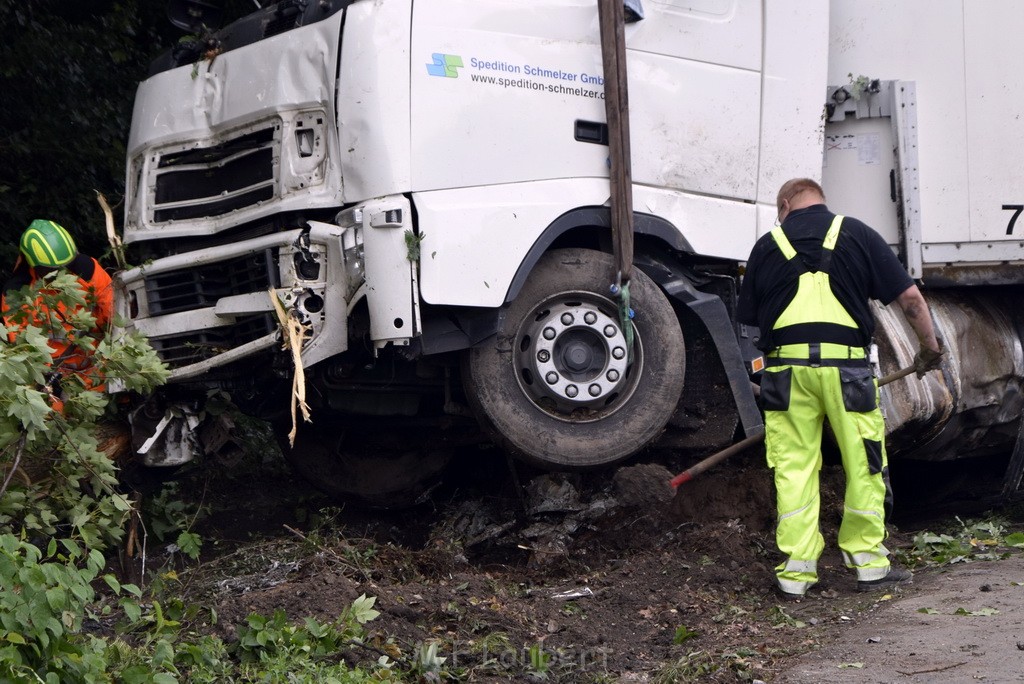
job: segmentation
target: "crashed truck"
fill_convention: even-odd
[[[1006,54],[1024,23],[1024,4],[1013,0],[830,0],[632,0],[624,16],[633,214],[632,320],[620,315],[610,209],[608,122],[597,0],[283,0],[217,29],[217,2],[173,2],[170,12],[193,35],[156,61],[137,92],[128,147],[124,239],[137,266],[119,274],[118,309],[127,325],[146,335],[171,370],[170,383],[133,414],[136,446],[148,464],[175,463],[208,446],[197,436],[202,397],[222,389],[245,411],[272,422],[295,469],[328,493],[380,505],[414,501],[436,480],[458,448],[484,438],[530,464],[550,469],[595,469],[658,446],[700,456],[764,429],[754,391],[757,330],[738,324],[733,315],[745,257],[776,220],[774,193],[791,176],[821,178],[831,209],[864,219],[881,233],[925,292],[948,353],[939,372],[899,381],[881,391],[892,458],[946,461],[994,453],[1011,454],[1002,484],[1015,493],[1024,463],[1020,438],[1024,267],[1024,176],[1018,153],[1024,146],[1024,73]],[[911,365],[918,343],[897,307],[877,308],[879,373]],[[312,422],[299,424],[293,447],[286,440],[297,358]],[[298,327],[288,351],[274,299]]]

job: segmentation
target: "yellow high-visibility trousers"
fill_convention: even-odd
[[[827,417],[839,447],[846,476],[845,503],[838,541],[846,566],[856,570],[858,581],[872,581],[886,576],[891,565],[883,542],[886,537],[885,512],[889,493],[883,417],[878,407],[878,387],[868,367],[791,366],[768,367],[763,375],[761,395],[765,411],[767,463],[773,471],[777,494],[777,546],[788,559],[775,569],[780,588],[788,593],[803,594],[818,580],[817,565],[825,544],[819,527],[822,421]]]

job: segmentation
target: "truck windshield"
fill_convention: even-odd
[[[342,10],[357,0],[283,0],[273,3],[261,2],[262,7],[220,29],[205,26],[199,31],[183,38],[172,48],[158,57],[150,66],[149,76],[226,52],[246,46],[299,27],[306,26],[323,20]],[[237,11],[237,3],[228,3],[236,6],[228,9]]]

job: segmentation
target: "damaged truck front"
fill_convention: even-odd
[[[774,192],[791,176],[822,178],[833,208],[874,224],[925,286],[951,353],[942,374],[920,386],[905,380],[882,393],[893,445],[916,457],[946,459],[1013,446],[1019,421],[1022,356],[1013,301],[1021,246],[986,226],[1005,211],[940,191],[951,172],[980,183],[966,157],[919,147],[965,126],[936,94],[944,77],[915,54],[889,54],[890,36],[849,28],[886,14],[885,26],[910,26],[931,6],[921,0],[896,9],[840,0],[808,6],[795,0],[630,1],[626,27],[635,228],[631,322],[620,317],[610,228],[608,132],[597,4],[589,0],[282,0],[214,32],[205,27],[213,2],[185,0],[174,3],[196,34],[156,62],[138,91],[129,142],[125,236],[139,266],[121,274],[120,313],[147,337],[172,369],[170,386],[134,413],[135,444],[148,464],[174,463],[207,446],[195,437],[202,397],[224,389],[243,410],[271,421],[282,438],[289,430],[294,358],[284,348],[275,302],[296,321],[312,424],[302,424],[286,454],[299,471],[327,492],[380,505],[414,501],[428,490],[458,447],[488,438],[534,466],[579,469],[616,463],[651,445],[703,453],[764,429],[749,380],[757,331],[736,324],[733,314],[743,258],[775,221]],[[916,350],[909,328],[896,312],[879,311],[882,370],[906,366]],[[985,41],[971,24],[978,2],[963,12],[932,13],[941,39]],[[989,332],[978,354],[969,341],[981,325]],[[955,107],[969,106],[962,91],[949,98]],[[862,71],[894,80],[849,79]],[[997,272],[1002,288],[981,288]],[[914,78],[928,82],[918,102]],[[1023,13],[1001,1],[1000,12]]]
[[[398,192],[352,204],[345,201],[344,177],[389,173],[389,157],[359,160],[363,172],[355,173],[342,160],[351,159],[369,117],[384,125],[388,117],[343,106],[376,84],[377,74],[349,58],[346,74],[339,73],[345,2],[322,3],[286,2],[244,18],[221,32],[195,38],[203,47],[180,47],[158,60],[138,91],[130,141],[125,237],[142,265],[121,274],[120,312],[147,337],[172,370],[168,389],[133,413],[133,440],[147,465],[170,465],[188,460],[205,447],[195,432],[203,398],[210,389],[226,389],[243,409],[271,420],[279,430],[286,419],[293,365],[285,351],[273,299],[298,316],[302,326],[302,362],[320,371],[311,378],[317,393],[314,405],[343,413],[348,405],[364,416],[419,414],[420,395],[437,391],[444,376],[422,386],[413,372],[376,367],[377,350],[390,344],[407,345],[420,334],[415,262],[407,258],[406,238],[413,231],[409,200]],[[329,450],[345,429],[326,415],[318,423],[317,447]],[[201,19],[208,3],[183,3]],[[368,345],[344,357],[352,337]],[[352,125],[338,126],[343,115]],[[389,41],[384,30],[376,39]]]

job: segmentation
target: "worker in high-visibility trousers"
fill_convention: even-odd
[[[838,540],[846,565],[856,571],[859,591],[871,591],[913,581],[910,570],[891,565],[886,547],[886,503],[891,504],[883,420],[878,401],[878,387],[868,357],[875,324],[868,301],[875,298],[885,304],[896,301],[919,338],[920,350],[914,362],[919,377],[940,365],[942,350],[933,328],[930,310],[921,292],[880,235],[859,220],[830,213],[821,186],[810,178],[786,181],[777,195],[778,225],[756,242],[748,261],[740,292],[738,320],[760,328],[758,346],[767,356],[760,394],[765,413],[767,461],[773,470],[777,494],[777,545],[787,559],[776,568],[777,591],[785,599],[800,599],[818,581],[817,562],[825,546],[819,526],[822,421],[827,417],[840,449],[846,477],[845,505]]]
[[[51,404],[55,411],[62,411],[61,384],[73,379],[89,389],[100,390],[104,388],[103,379],[93,365],[91,355],[113,317],[113,292],[111,278],[95,258],[79,252],[70,233],[55,221],[35,219],[22,234],[19,243],[20,253],[11,277],[4,285],[0,308],[4,324],[8,329],[8,340],[14,343],[18,330],[30,325],[41,328],[48,335],[53,361],[53,372],[50,376]],[[32,284],[58,270],[76,275],[88,309],[96,320],[91,330],[77,330],[71,323],[72,315],[62,303],[52,311],[40,297],[33,304],[14,309],[9,308],[7,298],[10,292]]]

